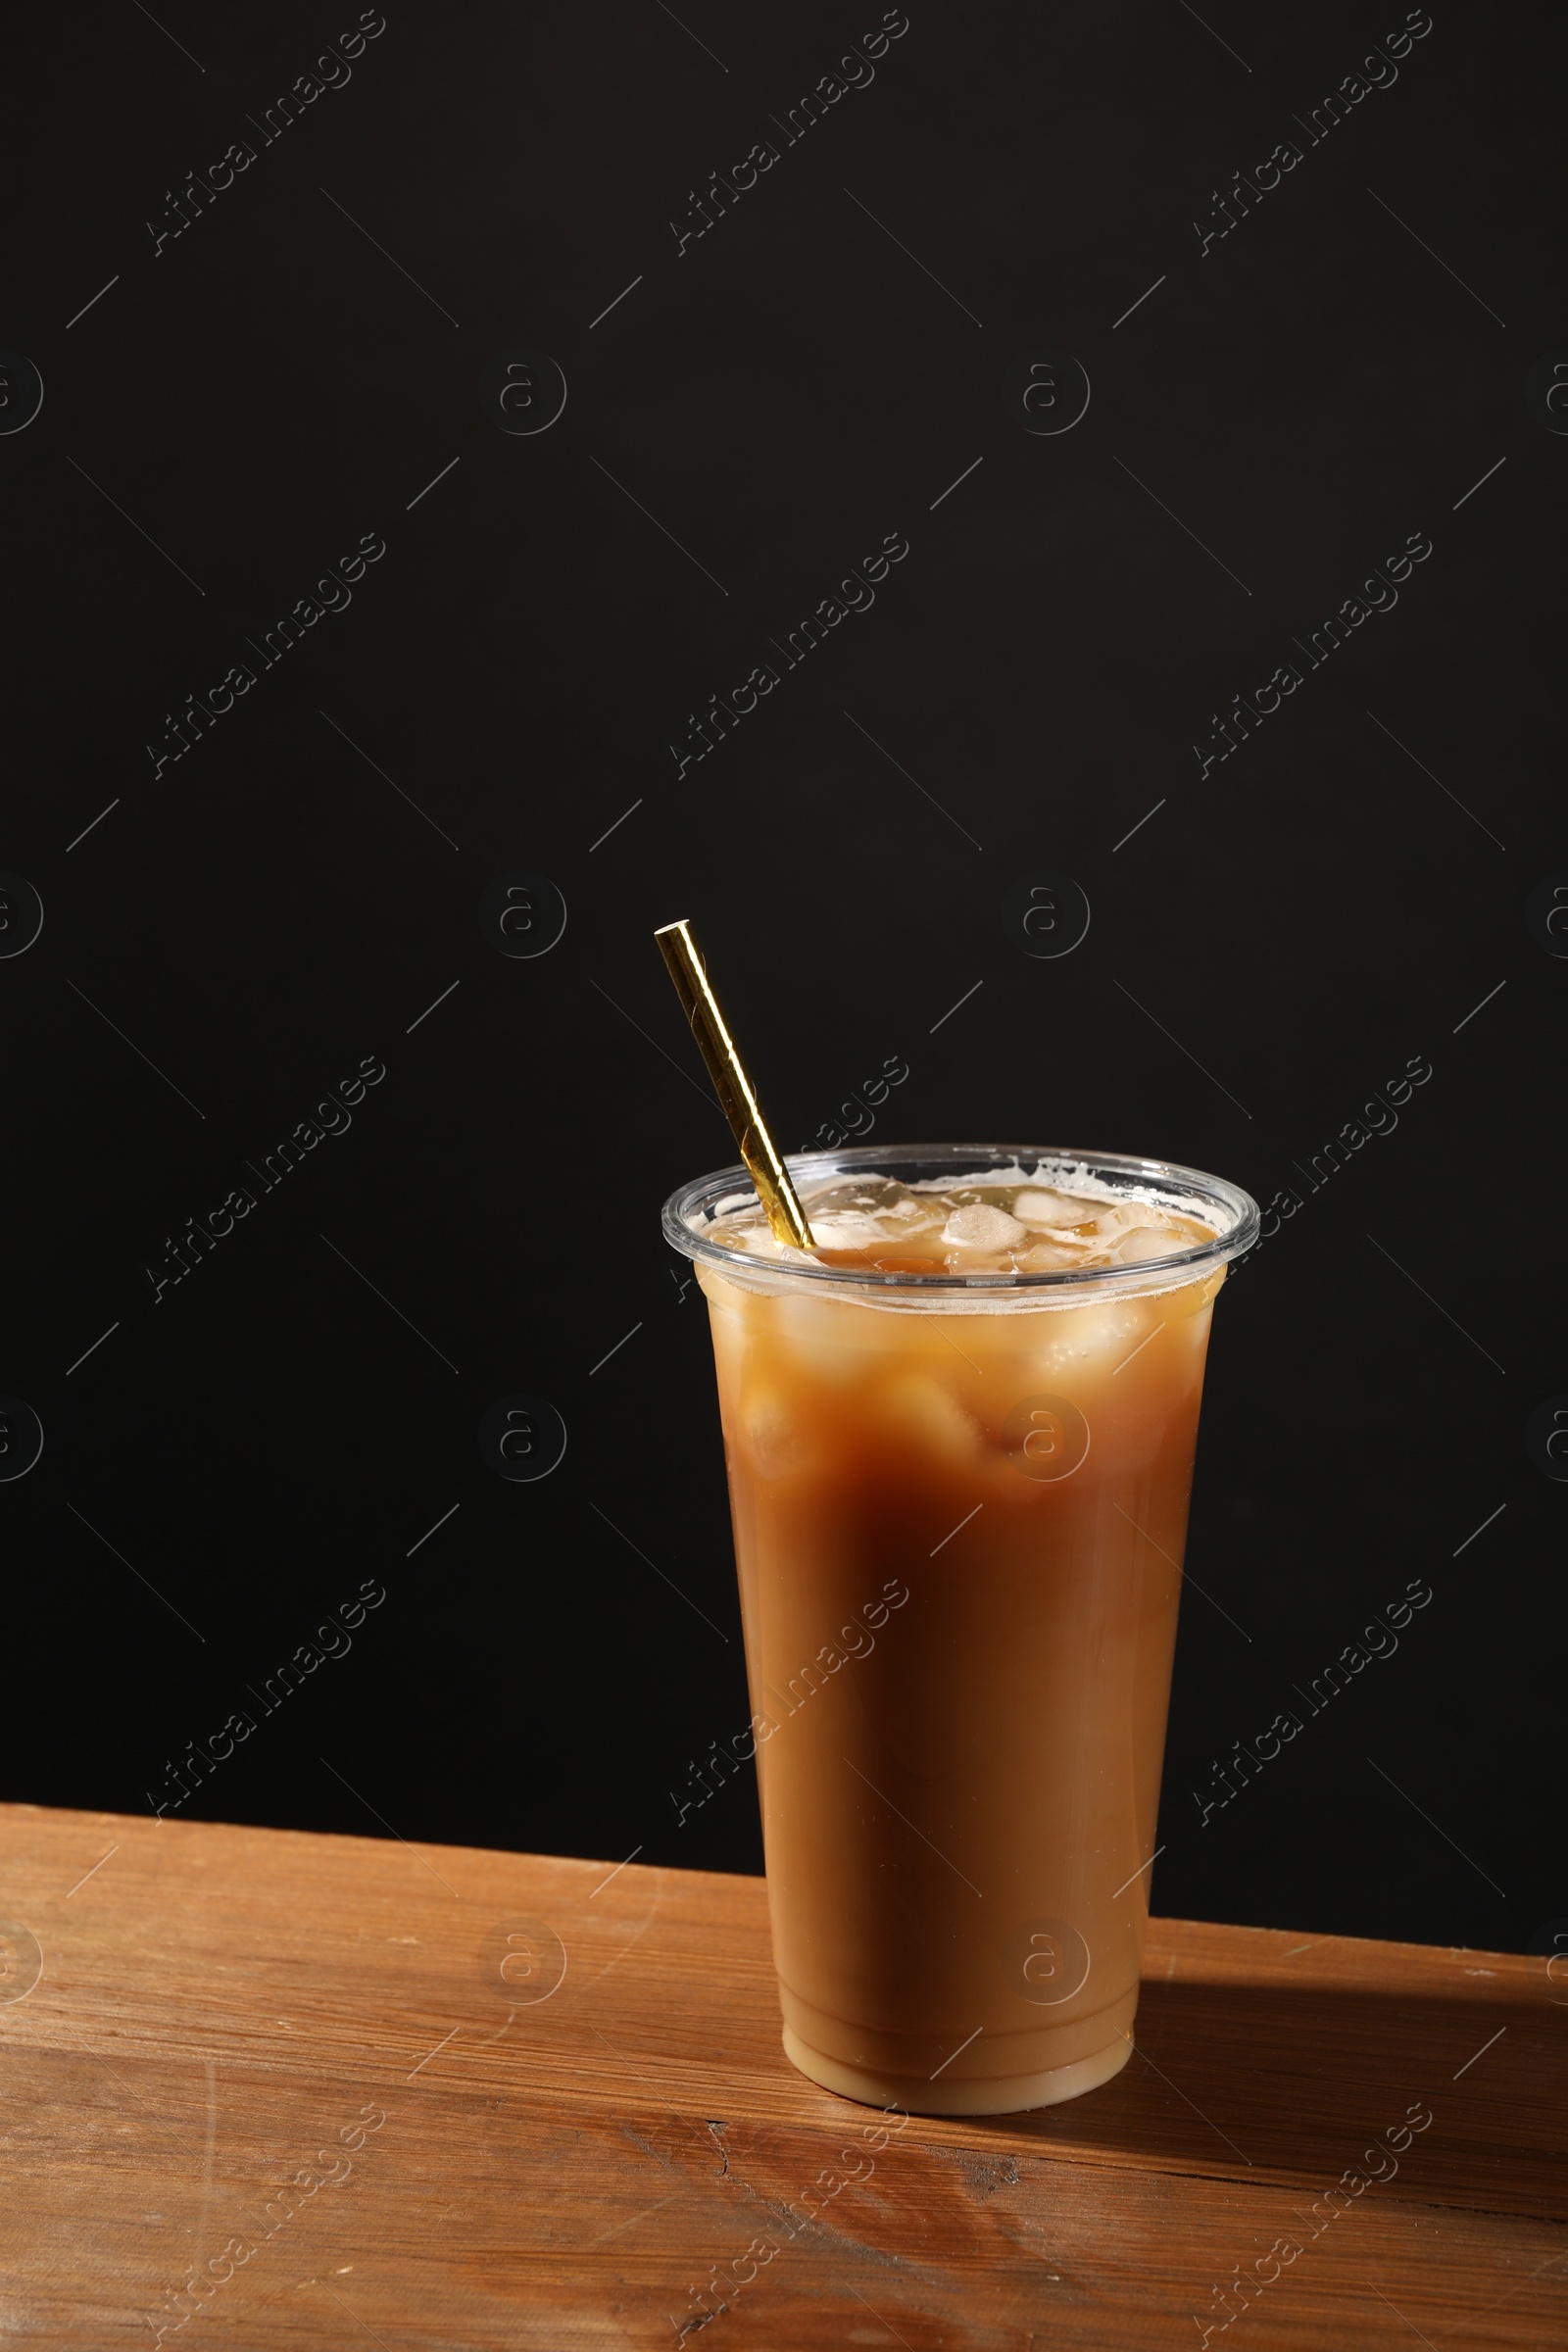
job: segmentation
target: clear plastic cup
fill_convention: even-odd
[[[1023,1273],[915,1272],[890,1249],[853,1268],[754,1256],[713,1237],[714,1222],[757,1197],[738,1166],[684,1187],[664,1206],[665,1238],[692,1260],[710,1305],[731,1500],[784,2048],[804,2074],[845,2097],[930,2114],[1004,2114],[1070,2098],[1109,2079],[1130,2055],[1152,1855],[1192,1467],[1212,1301],[1228,1261],[1257,1238],[1257,1206],[1237,1187],[1185,1167],[1120,1155],[1010,1147],[867,1147],[789,1160],[803,1201],[845,1178],[981,1184],[1019,1175],[1070,1192],[1152,1201],[1200,1220],[1213,1238],[1128,1265]]]

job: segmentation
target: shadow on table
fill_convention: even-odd
[[[1073,2102],[971,2128],[1068,2151],[1098,2148],[1244,2177],[1250,2169],[1335,2180],[1376,2144],[1425,2113],[1433,2119],[1399,2154],[1394,2190],[1523,2213],[1568,2217],[1568,2167],[1561,2120],[1568,2102],[1568,2008],[1399,1991],[1177,1983],[1144,1984],[1131,2061],[1112,2082]]]

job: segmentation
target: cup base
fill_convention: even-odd
[[[1057,2068],[1019,2076],[942,2082],[879,2074],[846,2064],[808,2045],[785,2024],[782,2034],[784,2052],[797,2069],[819,2085],[845,2098],[882,2109],[898,2106],[911,2114],[954,2117],[1004,2115],[1045,2107],[1082,2095],[1113,2078],[1127,2062],[1134,2047],[1131,2033],[1122,2034],[1099,2052]]]

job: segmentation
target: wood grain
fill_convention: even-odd
[[[1568,2342],[1568,2173],[1563,2149],[1568,1996],[1536,1959],[1156,1920],[1152,1929],[1135,2059],[1116,2081],[1073,2105],[981,2124],[911,2119],[865,2162],[871,2115],[809,2084],[782,2057],[761,1882],[708,1874],[18,1807],[1,1807],[0,2061],[6,2189],[0,2204],[0,2336],[47,2346],[213,2345],[585,2352],[702,2343],[702,2352],[905,2345],[910,2352],[1198,2345],[1205,2326],[1250,2352],[1277,2346],[1520,2347]],[[513,1998],[494,1972],[508,1931],[564,1954],[565,1974],[546,1999]],[[1367,2149],[1414,2107],[1432,2117],[1381,2182],[1322,2203]],[[1222,2306],[1213,2290],[1240,2267],[1253,2288]]]

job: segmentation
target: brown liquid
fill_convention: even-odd
[[[726,1447],[760,1779],[775,1958],[790,2054],[812,2076],[847,2094],[930,2112],[996,2112],[1069,2095],[1113,2072],[1128,2054],[1147,1908],[1190,1485],[1211,1302],[1222,1271],[1149,1296],[956,1312],[868,1306],[858,1298],[752,1288],[705,1264]],[[938,1271],[953,1248],[930,1222],[892,1248],[860,1239],[858,1250]],[[1166,1249],[1208,1238],[1199,1226],[1166,1221]]]

